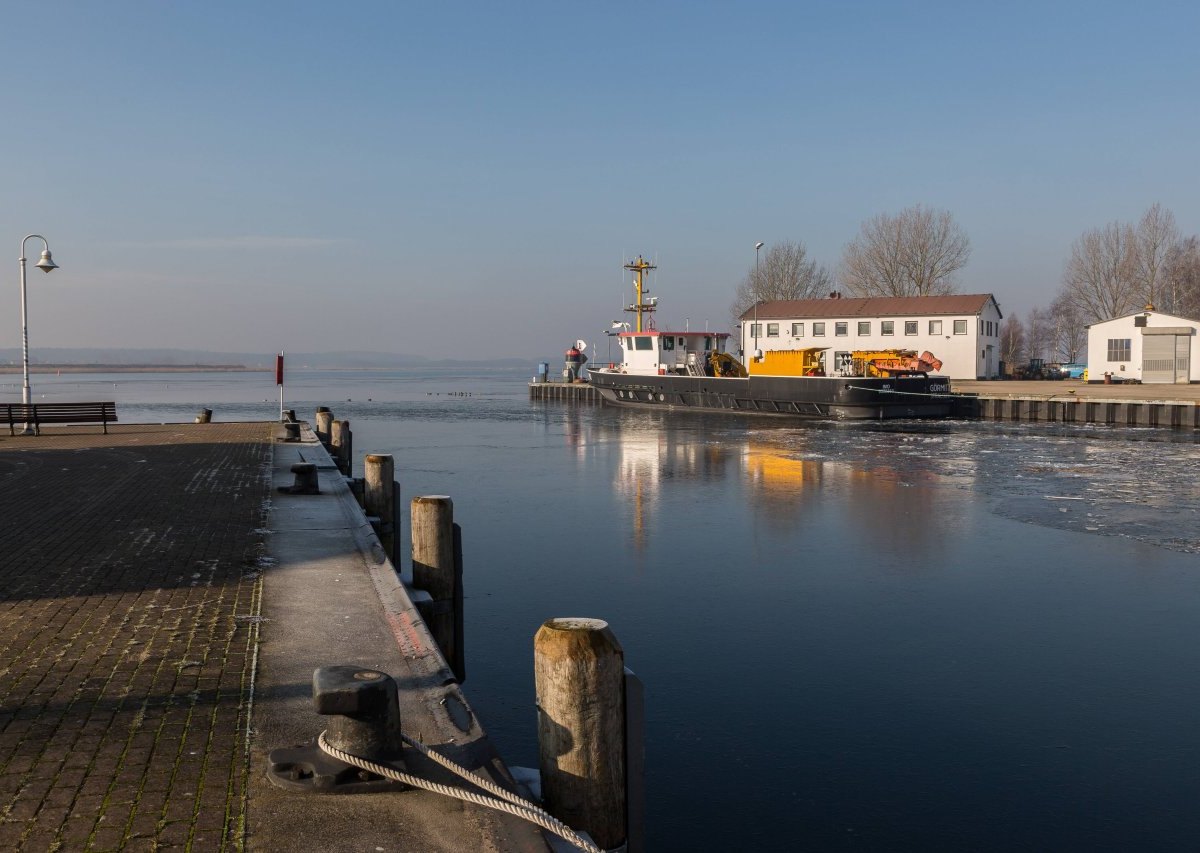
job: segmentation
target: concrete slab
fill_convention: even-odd
[[[540,829],[510,816],[423,791],[412,791],[343,796],[298,794],[275,787],[265,779],[266,755],[273,748],[303,744],[326,726],[311,704],[312,673],[317,666],[346,664],[383,670],[399,682],[402,726],[407,733],[493,781],[516,788],[427,631],[347,485],[310,431],[302,444],[276,444],[273,486],[291,485],[290,464],[301,461],[317,462],[321,495],[273,495],[267,540],[268,567],[264,578],[252,745],[248,834],[251,850],[290,849],[300,837],[306,846],[323,850],[448,851],[481,850],[547,851]],[[411,770],[454,785],[454,777],[417,755],[405,755]]]

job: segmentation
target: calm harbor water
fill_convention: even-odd
[[[308,419],[319,404],[352,421],[356,453],[394,453],[404,495],[449,493],[465,535],[468,696],[510,764],[536,765],[531,636],[552,615],[607,618],[647,688],[649,831],[653,850],[1191,848],[1200,836],[1200,686],[1199,446],[1190,432],[983,423],[775,424],[728,416],[676,416],[528,401],[525,372],[296,372],[289,377],[288,405]],[[35,394],[50,399],[116,399],[122,421],[189,421],[203,405],[219,420],[270,419],[278,414],[277,390],[268,374],[120,374],[34,378]],[[19,384],[0,385],[0,399],[14,399]]]

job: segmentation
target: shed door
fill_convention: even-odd
[[[1143,350],[1142,379],[1145,383],[1175,383],[1176,347],[1177,335],[1148,335],[1143,337],[1142,344]]]
[[[1149,383],[1176,383],[1185,384],[1190,381],[1190,335],[1148,335],[1143,337],[1143,381]]]
[[[1175,345],[1175,372],[1174,381],[1178,384],[1186,384],[1190,382],[1190,336],[1176,335],[1174,339]]]

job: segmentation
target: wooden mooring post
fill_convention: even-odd
[[[534,637],[534,665],[538,715],[539,765],[543,802],[549,812],[573,828],[587,831],[599,846],[610,851],[627,842],[626,737],[626,695],[623,650],[605,620],[585,618],[558,618],[545,621]]]
[[[352,434],[349,421],[332,421],[331,444],[331,450],[334,460],[342,474],[348,477],[352,475]]]
[[[432,601],[416,603],[432,635],[460,682],[465,679],[465,657],[462,645],[462,580],[461,535],[453,521],[453,502],[449,496],[435,495],[413,497],[410,507],[413,585],[429,594]]]
[[[328,447],[331,441],[333,414],[329,408],[324,406],[317,407],[315,415],[315,426],[314,430],[317,437],[320,442]]]
[[[399,498],[399,485],[394,479],[394,459],[392,455],[380,454],[366,454],[363,464],[363,506],[367,516],[377,518],[375,530],[385,553],[394,566],[398,565],[398,549],[399,531],[396,524],[396,504]]]

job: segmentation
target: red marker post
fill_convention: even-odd
[[[285,354],[282,350],[276,357],[276,364],[275,373],[276,383],[279,387],[280,403],[280,422],[284,422],[284,358]]]

